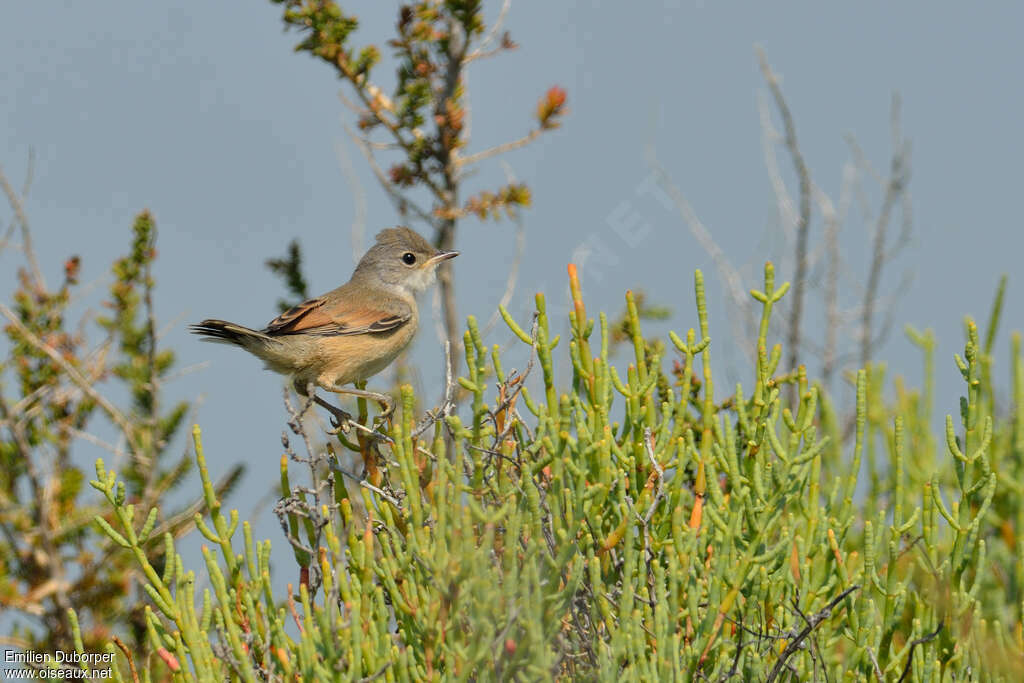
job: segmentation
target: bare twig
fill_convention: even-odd
[[[167,374],[163,380],[163,382],[167,383],[198,371],[206,369],[210,365],[210,361],[202,361],[181,368],[172,373]]]
[[[300,636],[305,636],[305,630],[302,621],[297,612],[296,604],[294,598],[294,589],[293,584],[289,583],[287,587],[288,598],[287,599],[288,608],[293,620],[297,627]]]
[[[835,370],[840,321],[839,302],[838,296],[841,259],[839,244],[839,232],[847,214],[853,180],[856,170],[852,165],[847,164],[843,170],[843,179],[840,194],[838,210],[826,193],[815,187],[815,192],[825,225],[824,232],[827,256],[827,262],[824,291],[826,322],[822,375],[825,386],[830,386]]]
[[[504,24],[511,5],[511,0],[504,0],[498,16],[488,32],[481,40],[475,50],[465,57],[464,64],[483,57],[490,56],[489,47],[494,41]]]
[[[423,209],[403,195],[392,185],[373,155],[367,140],[358,135],[347,126],[344,128],[356,146],[360,150],[378,181],[401,215],[405,215],[410,212],[419,219],[433,226],[433,217]]]
[[[656,509],[665,496],[664,489],[664,470],[658,462],[654,452],[653,445],[654,437],[649,427],[645,428],[644,441],[645,449],[648,457],[657,475],[657,485],[655,497],[641,521],[645,527],[648,525]]]
[[[454,407],[453,397],[454,387],[451,354],[451,344],[445,339],[445,386],[440,404],[436,409],[428,411],[426,416],[413,430],[411,435],[413,439],[417,438],[439,420],[446,418],[450,415]]]
[[[794,229],[798,219],[793,200],[788,190],[779,165],[776,148],[783,137],[776,129],[773,123],[770,105],[766,97],[759,95],[757,99],[757,103],[762,134],[762,153],[767,173],[775,198],[781,226],[788,245],[792,245],[795,241]]]
[[[110,443],[91,433],[79,429],[71,425],[63,427],[71,434],[103,449],[108,451],[116,457],[121,458],[127,455],[118,445]]]
[[[771,683],[779,677],[786,666],[787,660],[803,646],[803,642],[820,624],[831,616],[833,609],[849,595],[859,589],[860,585],[853,585],[834,598],[821,610],[809,617],[804,617],[806,624],[790,641],[777,660],[766,679],[766,683]]]
[[[941,632],[944,627],[944,623],[940,623],[936,630],[931,633],[912,641],[907,657],[907,661],[899,679],[897,683],[902,683],[911,672],[912,666],[914,649],[918,646],[934,640]]]
[[[22,247],[33,277],[35,286],[43,291],[46,287],[45,280],[34,249],[28,220],[21,199],[10,183],[0,166],[0,184],[21,227],[22,239]]]
[[[51,358],[58,367],[84,392],[104,410],[110,418],[121,430],[127,439],[134,457],[138,457],[139,449],[135,441],[134,429],[130,422],[118,408],[93,388],[91,382],[57,352],[32,333],[6,305],[0,303],[0,313],[8,319],[25,341]]]
[[[867,652],[872,663],[873,668],[873,672],[877,681],[884,683],[884,676],[872,647],[868,647]]]
[[[487,159],[525,146],[534,141],[543,132],[539,128],[531,131],[526,135],[518,139],[497,145],[493,147],[462,157],[455,156],[454,163],[456,167],[460,169]]]
[[[375,486],[365,479],[358,479],[359,485],[377,494],[390,503],[397,509],[401,509],[401,505],[399,500],[379,487]]]
[[[134,661],[131,651],[123,641],[115,635],[111,638],[114,643],[123,653],[127,659],[131,676],[134,683],[139,683],[140,679]]]
[[[45,597],[52,594],[62,614],[72,607],[68,594],[68,586],[63,559],[54,541],[53,524],[56,518],[51,509],[52,497],[51,487],[47,486],[37,466],[27,437],[19,425],[11,423],[9,429],[14,441],[21,453],[33,497],[36,501],[35,512],[35,521],[40,533],[41,544],[44,551],[42,568],[50,577],[48,581],[39,584],[26,599],[26,604],[19,608],[31,612],[31,608],[34,604],[42,615],[42,602]],[[1,404],[0,408],[7,408]]]
[[[860,336],[861,344],[860,365],[865,367],[871,358],[871,352],[874,346],[872,328],[874,322],[875,304],[880,283],[882,268],[887,258],[886,233],[891,214],[904,189],[908,177],[907,157],[909,153],[906,145],[902,139],[899,126],[900,102],[898,95],[894,95],[892,105],[892,119],[893,151],[891,162],[890,174],[886,182],[884,197],[879,215],[874,227],[872,257],[864,298]],[[909,229],[904,225],[904,232]]]
[[[793,118],[782,92],[776,75],[771,69],[761,48],[757,48],[757,54],[763,76],[772,94],[780,114],[785,132],[785,143],[793,162],[799,183],[799,211],[796,226],[796,259],[788,340],[788,369],[794,369],[798,363],[804,293],[808,268],[807,253],[807,246],[811,214],[811,185],[810,174],[798,144]]]
[[[884,188],[888,181],[869,160],[857,140],[852,134],[848,134],[844,138],[851,150],[856,165],[877,182],[879,186]],[[864,202],[865,216],[870,218],[870,205],[866,200],[866,195],[864,195]]]
[[[393,662],[388,660],[376,673],[360,678],[356,683],[370,683],[384,676],[387,671],[391,666]]]
[[[34,178],[35,162],[35,149],[30,147],[28,155],[27,166],[21,192],[21,202],[28,197]],[[19,222],[17,213],[10,223],[1,240],[0,238],[0,253],[4,250],[8,244]]]
[[[754,325],[753,310],[739,270],[732,265],[721,248],[715,241],[707,227],[702,223],[686,198],[679,189],[671,180],[666,170],[659,162],[653,145],[648,145],[645,154],[648,165],[656,175],[657,181],[663,190],[667,193],[688,226],[695,239],[711,258],[727,286],[729,295],[735,309],[741,312],[743,322],[748,328]],[[756,351],[753,344],[745,344],[743,349],[748,358],[754,358]],[[738,339],[744,339],[747,335],[736,335]]]

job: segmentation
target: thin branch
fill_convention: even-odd
[[[769,180],[775,197],[781,226],[788,245],[795,242],[794,227],[798,219],[792,198],[789,193],[779,165],[775,146],[782,140],[782,135],[775,129],[771,117],[771,111],[766,98],[759,95],[757,103],[762,133],[762,154]]]
[[[370,149],[368,141],[358,135],[346,125],[345,130],[364,156],[378,181],[402,216],[411,211],[416,217],[433,226],[433,217],[426,211],[397,191],[377,162]]]
[[[48,581],[39,583],[25,599],[25,604],[18,608],[31,613],[33,605],[39,609],[39,614],[43,614],[42,601],[52,593],[57,606],[62,614],[72,607],[68,592],[69,585],[67,580],[63,558],[55,542],[54,524],[56,520],[51,508],[53,489],[47,485],[38,469],[28,440],[21,426],[11,423],[9,429],[15,443],[21,452],[26,474],[32,490],[32,495],[36,502],[34,515],[44,556],[40,567],[50,576]],[[5,404],[0,404],[0,408],[4,409],[4,417],[8,417]]]
[[[454,383],[450,342],[445,339],[445,387],[439,408],[429,412],[422,422],[414,428],[411,435],[414,440],[439,420],[450,415],[454,407],[453,397],[454,393]]]
[[[506,46],[499,45],[499,46],[483,51],[476,51],[466,57],[464,64],[468,65],[471,62],[495,56],[508,49]]]
[[[46,288],[45,281],[33,245],[28,219],[21,200],[17,193],[8,180],[0,166],[0,183],[17,218],[21,226],[22,238],[22,247],[34,279],[36,287],[42,290]]]
[[[879,665],[877,658],[872,648],[868,646],[867,652],[872,663],[874,675],[877,681],[884,683],[884,676]]]
[[[856,164],[877,182],[880,187],[884,188],[887,184],[887,180],[874,166],[867,157],[862,148],[857,140],[851,133],[843,137],[850,148]]]
[[[207,368],[211,363],[208,361],[202,361],[197,363],[188,365],[181,368],[172,373],[167,374],[162,381],[165,383],[169,383],[182,377]]]
[[[338,91],[338,96],[343,105],[358,117],[364,117],[372,114],[372,111],[357,104],[345,95],[344,91]]]
[[[798,144],[794,121],[787,103],[783,95],[776,75],[768,64],[763,49],[757,48],[757,54],[763,76],[772,94],[780,114],[785,132],[785,143],[792,159],[799,182],[799,211],[796,226],[796,259],[788,340],[788,368],[794,369],[798,364],[804,294],[808,267],[807,256],[807,246],[811,215],[811,185],[810,174]]]
[[[293,584],[289,583],[287,587],[287,602],[290,613],[301,637],[305,635],[305,630],[302,621],[298,615],[294,598],[294,591]]]
[[[914,649],[918,646],[934,640],[941,632],[945,625],[940,622],[939,626],[933,632],[915,640],[911,643],[905,666],[897,683],[902,683],[910,673],[912,668],[912,660]]]
[[[905,147],[899,130],[900,102],[898,95],[893,96],[892,110],[894,147],[889,178],[886,183],[885,194],[880,212],[874,228],[872,255],[867,284],[865,289],[860,336],[861,345],[860,364],[862,368],[870,362],[873,343],[872,327],[874,323],[875,303],[881,279],[882,268],[887,258],[886,241],[886,234],[891,214],[907,182],[907,169],[905,163]]]
[[[488,32],[481,40],[474,51],[465,57],[464,64],[467,64],[473,60],[488,56],[501,49],[500,47],[489,52],[488,48],[494,41],[504,24],[511,5],[511,0],[504,0],[498,16]]]
[[[397,498],[396,498],[382,489],[372,484],[365,479],[358,479],[359,485],[377,494],[390,503],[397,509],[401,510],[401,505]]]
[[[130,674],[134,683],[139,683],[140,680],[131,651],[123,641],[115,635],[111,638],[114,643],[124,654],[128,661]]]
[[[822,373],[824,385],[830,387],[835,370],[839,330],[839,302],[838,297],[841,257],[839,242],[839,232],[847,214],[853,177],[857,170],[851,165],[847,164],[844,168],[838,210],[825,192],[815,186],[815,193],[825,226],[824,233],[827,256],[827,261],[824,292],[826,323]]]
[[[84,392],[104,410],[110,418],[121,430],[127,439],[134,457],[138,457],[139,451],[134,435],[134,429],[131,423],[120,410],[94,389],[90,381],[86,378],[54,349],[46,344],[30,331],[13,312],[5,305],[0,302],[0,314],[7,318],[15,328],[29,344],[49,356],[54,362]]]
[[[127,455],[117,444],[112,444],[89,432],[81,430],[71,425],[67,425],[62,427],[72,435],[106,450],[118,458],[122,458]]]
[[[34,179],[35,165],[35,153],[34,148],[30,147],[29,149],[26,172],[21,191],[21,195],[22,203],[28,196]],[[19,221],[16,214],[11,221],[2,239],[0,239],[0,253],[4,250],[8,244]]]
[[[345,60],[341,59],[334,62],[337,68],[351,85],[365,108],[366,112],[372,113],[375,119],[385,127],[393,136],[397,144],[404,148],[408,148],[411,144],[402,136],[400,126],[382,113],[380,106],[376,106],[367,91],[374,86],[366,82],[365,77],[356,75],[349,67]]]
[[[525,146],[532,142],[540,136],[542,130],[538,128],[531,131],[526,135],[516,140],[500,144],[490,148],[462,157],[453,154],[454,158],[453,162],[457,170],[484,160]]]
[[[715,241],[707,227],[703,224],[684,195],[672,181],[666,170],[659,162],[653,145],[647,145],[645,154],[648,165],[656,175],[659,185],[666,191],[689,228],[691,233],[700,245],[711,258],[727,286],[728,292],[736,310],[741,311],[748,326],[753,326],[752,308],[739,271],[732,265],[721,248]],[[748,343],[744,348],[745,353],[752,359],[755,349]]]
[[[654,437],[649,427],[645,429],[644,442],[645,450],[650,461],[657,474],[657,487],[655,496],[649,508],[641,520],[646,530],[646,528],[660,502],[665,498],[664,485],[664,470],[658,462],[654,452],[653,445]]]
[[[803,617],[806,623],[803,629],[792,638],[777,660],[766,679],[766,683],[771,683],[779,677],[786,666],[787,660],[803,646],[803,641],[825,620],[831,616],[833,609],[849,595],[861,587],[857,585],[853,585],[845,590],[828,603],[823,609],[809,617]]]
[[[387,671],[392,665],[393,661],[387,661],[378,671],[373,674],[360,678],[356,683],[370,683],[384,676]]]
[[[375,119],[385,126],[395,139],[396,143],[404,150],[412,149],[413,144],[402,136],[401,127],[382,113],[380,107],[371,102],[368,90],[374,86],[367,84],[364,77],[355,75],[344,60],[338,60],[336,64],[338,69],[350,83],[365,107],[372,113]],[[421,174],[417,179],[432,191],[439,200],[443,200],[444,192],[438,185],[425,174]],[[464,48],[459,58],[460,62],[464,54]],[[454,84],[450,90],[454,93]],[[441,101],[446,101],[450,94]]]

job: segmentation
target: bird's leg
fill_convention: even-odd
[[[388,419],[394,413],[394,401],[389,395],[385,394],[361,389],[349,388],[332,387],[327,390],[337,394],[345,394],[372,400],[378,402],[383,410],[375,419],[382,423]]]
[[[329,433],[336,435],[340,432],[348,433],[351,429],[350,424],[352,420],[351,414],[327,402],[327,401],[316,395],[316,386],[313,382],[305,383],[296,377],[293,384],[296,391],[299,395],[307,398],[312,395],[316,404],[328,410],[331,414],[330,422],[333,428]]]

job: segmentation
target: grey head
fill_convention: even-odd
[[[438,250],[416,232],[406,227],[396,227],[383,230],[377,234],[375,243],[360,260],[351,279],[352,283],[381,286],[404,293],[415,294],[429,287],[435,280],[437,267],[445,261],[455,257],[459,252]]]

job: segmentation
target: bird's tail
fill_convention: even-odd
[[[202,336],[204,341],[236,345],[251,351],[274,344],[275,340],[267,335],[255,330],[223,320],[207,319],[199,323],[190,326],[191,332]]]

